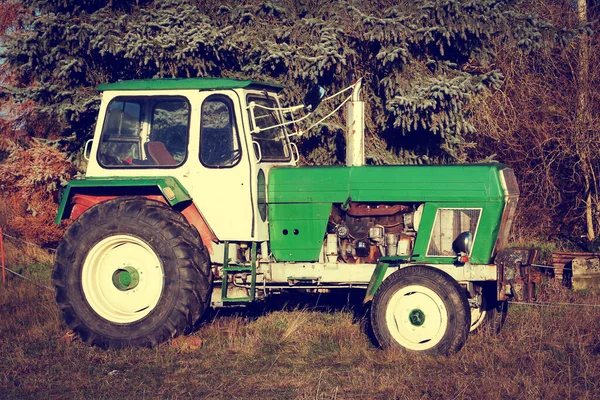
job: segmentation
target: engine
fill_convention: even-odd
[[[388,256],[407,255],[411,254],[423,207],[421,204],[384,204],[362,203],[347,203],[334,205],[329,219],[325,244],[327,262],[335,262],[340,259],[347,263],[375,263],[381,256]]]

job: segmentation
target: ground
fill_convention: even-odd
[[[356,303],[352,297],[321,297],[318,302],[281,305],[278,301],[259,306],[250,313],[218,312],[211,314],[194,334],[151,349],[130,349],[110,351],[87,347],[70,335],[60,316],[52,291],[11,276],[8,283],[0,288],[0,398],[126,398],[291,399],[522,399],[594,399],[600,397],[600,295],[574,293],[550,283],[543,293],[542,301],[552,297],[560,303],[555,305],[510,305],[507,324],[499,336],[484,333],[471,335],[461,353],[448,357],[434,358],[396,351],[384,351],[376,348],[362,330]],[[51,285],[43,275],[44,266],[37,266],[36,283],[46,286]],[[596,306],[575,306],[571,303],[592,304]]]

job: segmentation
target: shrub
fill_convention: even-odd
[[[56,226],[53,222],[56,212],[57,206],[54,200],[62,182],[66,182],[72,177],[76,170],[73,164],[67,160],[66,155],[58,150],[34,140],[30,140],[22,144],[11,143],[8,147],[8,156],[0,166],[0,174],[3,178],[0,187],[3,194],[0,221],[6,230],[18,236],[43,246],[52,246],[56,244],[62,234],[63,228]]]

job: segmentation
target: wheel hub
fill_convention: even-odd
[[[430,349],[439,344],[447,331],[449,320],[444,300],[434,290],[422,285],[415,284],[400,288],[391,297],[387,306],[386,315],[387,326],[392,337],[399,345],[410,350],[422,351]]]
[[[125,291],[133,289],[138,286],[139,282],[139,273],[134,267],[127,266],[118,269],[113,273],[112,280],[114,285],[117,289],[121,291]]]
[[[86,301],[96,314],[112,323],[125,324],[136,322],[147,316],[157,305],[162,295],[165,279],[161,261],[153,248],[143,240],[132,235],[114,235],[101,240],[90,249],[84,263],[81,274],[82,286]]]
[[[414,309],[409,313],[409,317],[410,323],[414,326],[421,326],[424,324],[425,320],[425,314],[422,310],[418,309]]]

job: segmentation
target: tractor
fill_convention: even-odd
[[[523,292],[522,270],[528,256],[505,249],[520,192],[513,170],[500,163],[464,165],[364,165],[364,104],[360,99],[360,81],[338,94],[347,96],[346,166],[297,166],[300,156],[290,124],[305,119],[293,117],[300,112],[310,115],[325,96],[322,88],[311,89],[300,106],[282,108],[278,96],[282,86],[248,80],[217,78],[127,80],[99,85],[101,100],[94,136],[83,148],[88,162],[85,178],[70,181],[62,193],[56,221],[71,220],[57,250],[52,279],[65,322],[87,344],[101,347],[154,346],[194,330],[209,307],[239,307],[283,293],[320,293],[346,289],[362,290],[374,339],[381,346],[435,355],[456,353],[463,347],[470,332],[486,328],[497,332],[505,318],[508,300]]]

